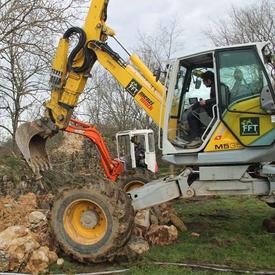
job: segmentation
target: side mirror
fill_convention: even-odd
[[[201,79],[197,78],[196,77],[195,84],[195,89],[200,89],[201,85]]]

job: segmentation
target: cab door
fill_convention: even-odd
[[[222,122],[231,133],[230,134],[243,146],[267,146],[272,144],[275,140],[275,125],[272,121],[272,116],[264,109],[262,104],[263,98],[263,93],[274,93],[265,68],[255,46],[250,47],[232,48],[216,51],[218,82],[220,83],[218,92],[219,100],[219,109]]]

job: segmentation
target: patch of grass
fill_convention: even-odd
[[[241,198],[227,198],[229,197],[193,202],[178,201],[175,205],[181,217],[188,227],[188,232],[182,233],[178,241],[175,245],[164,247],[153,247],[148,255],[151,261],[191,262],[209,263],[218,264],[225,264],[234,267],[243,268],[260,269],[264,268],[275,269],[274,254],[275,256],[275,240],[274,235],[265,232],[262,227],[262,223],[263,219],[274,215],[274,210],[255,198],[239,197]],[[200,237],[191,237],[192,232],[200,233]]]
[[[213,271],[207,271],[195,270],[173,266],[156,266],[152,262],[169,262],[211,264],[226,265],[238,269],[261,270],[275,270],[275,235],[266,233],[262,227],[262,221],[266,218],[274,217],[275,211],[264,203],[255,198],[245,197],[219,197],[197,200],[177,200],[174,204],[178,211],[179,215],[186,224],[188,228],[187,232],[180,233],[178,241],[174,244],[162,247],[158,246],[152,247],[148,253],[141,257],[136,261],[119,265],[115,265],[109,264],[104,266],[105,270],[109,269],[131,268],[129,274],[139,275],[144,274],[213,274]],[[82,267],[75,262],[77,273],[82,272]],[[94,271],[97,265],[94,265],[84,269],[87,271]],[[200,237],[192,237],[192,232],[200,233]],[[70,270],[70,266],[67,267],[66,272]]]
[[[170,275],[179,274],[177,275],[186,274],[209,275],[214,273],[211,271],[207,271],[193,270],[188,268],[184,268],[175,266],[162,266],[152,265],[148,264],[150,265],[138,266],[132,267],[128,274],[135,275],[147,274],[154,275],[160,275],[158,274],[165,275]],[[232,273],[226,273],[229,274],[234,274]],[[214,274],[218,274],[220,273],[216,273]]]

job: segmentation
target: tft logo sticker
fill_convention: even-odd
[[[259,117],[249,117],[245,118],[240,118],[240,135],[243,136],[259,136],[260,134],[260,128]]]
[[[126,90],[134,97],[141,89],[142,88],[140,84],[133,79],[132,79],[128,85],[126,86]]]

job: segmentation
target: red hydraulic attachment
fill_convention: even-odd
[[[108,148],[106,146],[103,138],[97,129],[93,126],[89,124],[79,121],[75,119],[70,119],[70,122],[74,123],[76,125],[70,125],[64,130],[67,132],[78,134],[84,136],[88,138],[96,145],[98,150],[100,154],[100,158],[106,177],[110,179],[112,181],[116,181],[117,177],[123,172],[124,168],[122,162],[117,159],[112,159],[109,152]]]

